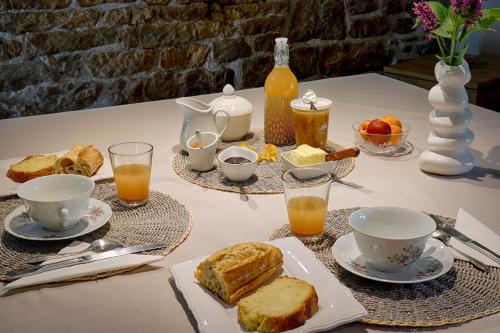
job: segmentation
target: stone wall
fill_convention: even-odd
[[[409,0],[220,0],[214,1],[174,0],[0,0],[0,119],[162,99],[220,91],[225,83],[233,83],[237,89],[262,86],[273,65],[274,37],[287,36],[291,47],[290,65],[300,81],[381,69],[384,64],[426,53],[430,46],[421,33],[413,31]]]

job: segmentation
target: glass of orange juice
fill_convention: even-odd
[[[109,153],[114,175],[118,199],[121,204],[128,207],[136,207],[145,204],[149,198],[149,192],[151,171],[153,147],[151,144],[140,142],[127,142],[113,145],[108,148]]]
[[[285,192],[285,197],[291,233],[301,240],[308,241],[316,241],[322,238],[325,225],[331,183],[332,179],[329,173],[321,169],[315,168],[301,168],[286,171],[282,176]]]

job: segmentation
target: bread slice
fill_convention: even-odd
[[[54,173],[57,174],[64,174],[73,173],[71,172],[72,170],[74,165],[77,161],[78,155],[83,148],[83,146],[78,144],[77,144],[69,150],[69,151],[59,158],[57,160],[54,167]]]
[[[302,325],[318,311],[318,298],[314,287],[305,281],[291,277],[285,276],[281,276],[268,285],[261,287],[254,293],[242,299],[238,302],[238,318],[241,324],[248,330],[263,332],[280,332],[292,329]]]
[[[92,145],[84,146],[78,144],[73,147],[56,161],[54,169],[54,173],[61,174],[73,174],[84,175],[89,177],[95,174],[102,164],[104,159],[102,153]]]
[[[241,297],[257,288],[281,269],[283,262],[283,255],[280,249],[268,244],[255,242],[250,242],[246,243],[241,243],[219,250],[199,264],[195,272],[195,278],[204,286],[215,293],[224,301],[232,305]]]
[[[74,167],[74,171],[78,174],[83,175],[90,177],[90,176],[94,175],[101,166],[103,164],[104,158],[101,152],[97,149],[91,145],[88,145],[81,150],[78,155],[77,161]]]
[[[54,166],[57,156],[55,155],[31,155],[19,162],[10,166],[9,170],[7,172],[6,176],[16,182],[25,182],[32,179],[43,176],[50,175],[53,173]]]

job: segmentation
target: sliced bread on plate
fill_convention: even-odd
[[[305,281],[293,277],[285,276],[281,276],[269,284],[260,288],[252,294],[241,299],[238,303],[238,318],[240,323],[248,330],[263,332],[280,332],[292,329],[302,325],[318,311],[318,297],[315,288]]]
[[[256,242],[249,242],[247,243],[241,243],[219,250],[199,264],[195,272],[195,278],[204,286],[216,294],[224,301],[232,305],[241,297],[257,288],[276,273],[281,270],[283,262],[283,253],[276,247],[268,244]]]
[[[54,164],[57,159],[57,155],[31,155],[19,162],[11,165],[6,175],[7,177],[16,182],[22,183],[35,178],[52,174],[54,169]]]

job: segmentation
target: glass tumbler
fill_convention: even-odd
[[[145,204],[149,198],[149,192],[151,171],[152,161],[153,147],[150,143],[136,142],[126,142],[110,146],[108,150],[112,166],[118,199],[121,204],[127,207],[136,207]]]
[[[329,196],[332,179],[329,173],[319,168],[299,168],[286,171],[282,176],[284,187],[284,191],[291,233],[298,238],[304,241],[318,241],[323,235],[328,205]]]

